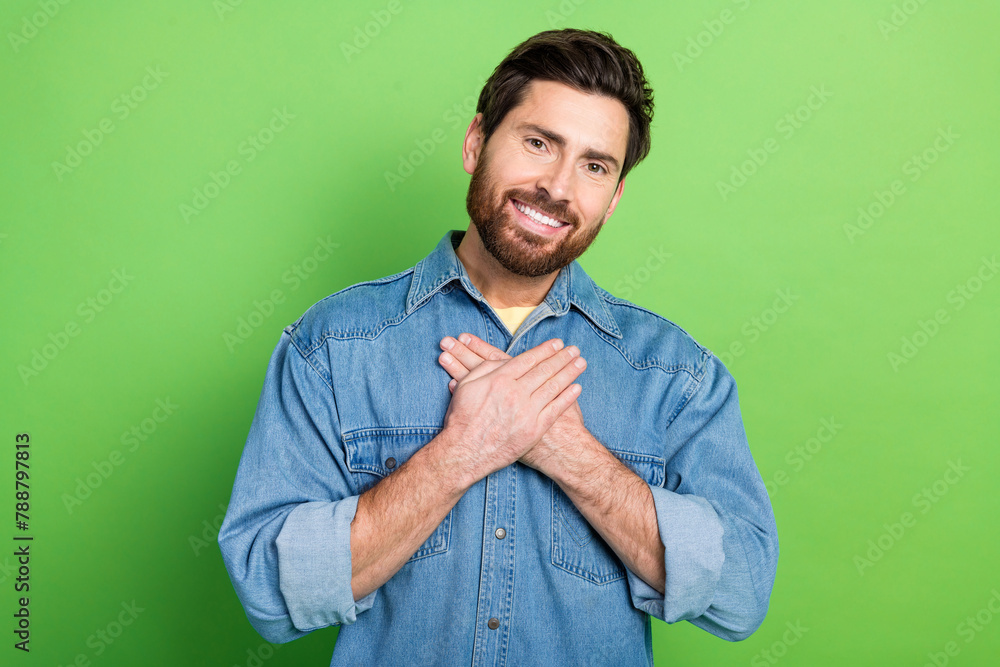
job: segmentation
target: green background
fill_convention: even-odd
[[[771,492],[782,552],[767,620],[749,640],[730,644],[686,623],[652,622],[656,662],[671,665],[926,665],[994,665],[1000,652],[1000,622],[986,606],[999,587],[997,511],[1000,282],[989,262],[1000,249],[998,206],[1000,6],[993,2],[796,1],[470,3],[388,2],[48,2],[5,0],[0,11],[0,129],[0,274],[3,501],[13,515],[14,437],[31,435],[31,654],[13,650],[13,520],[0,533],[2,664],[70,664],[81,654],[94,665],[253,665],[326,665],[337,633],[330,627],[272,650],[248,624],[214,542],[268,363],[282,329],[314,302],[348,285],[405,270],[429,253],[447,230],[467,227],[460,145],[484,79],[510,49],[532,34],[555,26],[606,30],[640,57],[657,97],[651,155],[628,176],[620,207],[581,263],[599,285],[675,321],[725,360],[736,378],[751,449]],[[111,645],[95,639],[132,600],[142,611]],[[246,339],[226,339],[277,289],[283,303],[257,317]],[[111,472],[69,506],[79,484],[110,464]],[[240,170],[220,189],[207,186],[232,160]],[[320,238],[338,245],[328,260],[310,261]],[[70,169],[71,149],[88,150],[87,133],[101,140]],[[878,212],[879,197],[888,205],[861,229],[858,207]],[[276,109],[290,115],[279,132],[267,134]],[[793,296],[782,314],[772,309],[779,291]],[[177,406],[161,424],[156,400]],[[807,629],[801,637],[785,633],[789,623]],[[121,440],[135,426],[146,440]],[[662,264],[650,261],[654,251],[671,253]]]

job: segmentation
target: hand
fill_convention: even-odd
[[[574,454],[574,448],[586,441],[580,436],[586,430],[579,405],[574,396],[571,406],[561,413],[551,427],[544,433],[535,446],[523,453],[518,460],[522,463],[544,473],[558,463],[560,457]],[[512,358],[508,354],[473,335],[465,333],[456,340],[450,337],[442,338],[442,349],[445,342],[451,342],[452,346],[448,351],[452,358],[446,358],[443,353],[438,360],[453,379],[449,383],[449,389],[453,391],[457,384],[473,370],[483,363],[507,360]]]
[[[572,383],[582,372],[585,365],[576,346],[564,347],[559,339],[551,339],[513,358],[482,360],[473,369],[463,368],[465,372],[452,388],[453,395],[444,419],[443,431],[450,433],[449,452],[462,470],[477,480],[518,460],[528,451],[532,449],[555,422],[574,402],[582,387]],[[443,352],[439,360],[445,367],[458,361],[448,352]]]

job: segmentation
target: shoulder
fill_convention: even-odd
[[[696,380],[700,380],[704,374],[707,366],[714,357],[711,351],[697,342],[693,336],[674,322],[655,312],[609,293],[594,283],[596,292],[621,332],[621,339],[606,337],[609,343],[616,345],[634,367],[658,367],[667,372],[685,371]]]
[[[406,302],[414,270],[412,267],[404,271],[381,278],[357,283],[336,292],[315,303],[297,320],[285,329],[298,349],[306,356],[324,343],[328,338],[372,338],[384,327],[402,320],[406,313]]]

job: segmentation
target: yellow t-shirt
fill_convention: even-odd
[[[525,307],[494,308],[495,311],[511,333],[513,335],[519,326],[537,306],[527,306]]]

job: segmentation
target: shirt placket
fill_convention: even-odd
[[[474,667],[490,665],[496,667],[505,665],[509,646],[511,621],[515,608],[514,589],[515,561],[517,474],[519,464],[513,464],[493,473],[486,478],[484,517],[482,540],[482,559],[477,606],[476,628],[472,663]],[[539,321],[554,313],[548,304],[543,302],[541,309],[528,317],[513,337],[496,321],[497,317],[486,304],[481,304],[487,324],[487,343],[493,336],[507,344],[494,345],[505,349],[509,355],[515,356],[527,349],[525,335]]]
[[[517,480],[517,466],[512,465],[495,472],[487,477],[482,550],[483,555],[480,576],[473,664],[477,666],[505,666],[510,637],[511,620],[514,608],[515,543],[516,536],[515,519]]]

